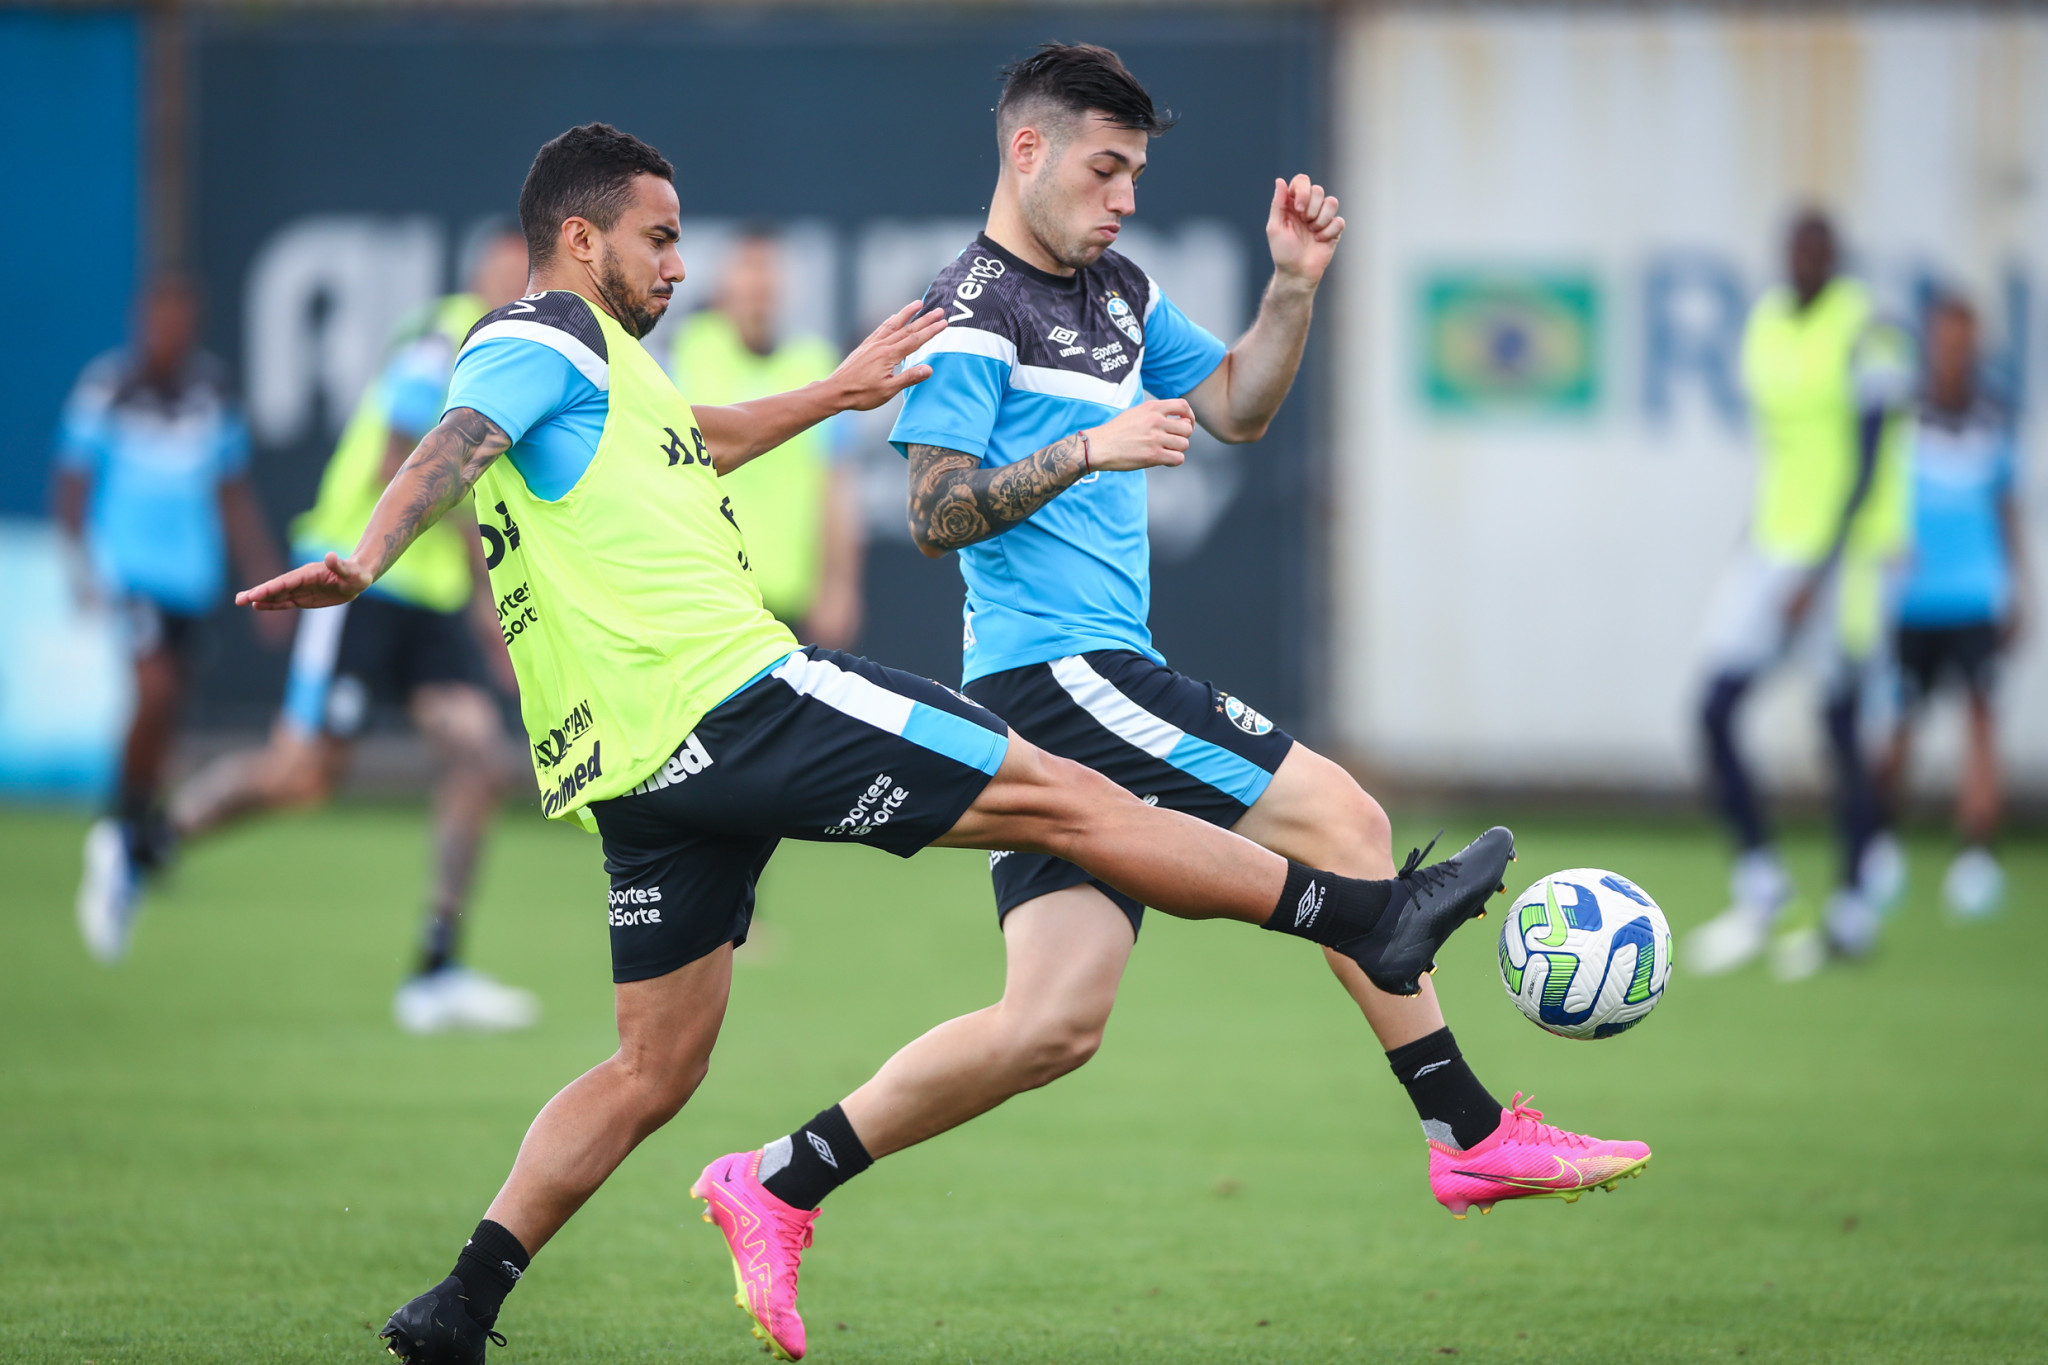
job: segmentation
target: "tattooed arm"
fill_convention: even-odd
[[[510,440],[496,424],[471,408],[450,410],[401,465],[376,506],[354,553],[345,558],[330,552],[322,562],[302,566],[236,595],[236,603],[264,610],[328,606],[352,600],[378,578],[419,535],[457,505],[484,470],[509,447]]]
[[[1077,433],[1012,464],[987,469],[972,455],[936,446],[913,444],[908,447],[910,482],[910,523],[914,543],[929,558],[998,535],[1025,519],[1085,474],[1082,436]]]
[[[1185,400],[1150,400],[1125,411],[1101,426],[1077,432],[1011,464],[987,469],[971,454],[932,445],[909,444],[909,515],[913,539],[922,553],[931,558],[999,534],[1022,522],[1062,491],[1092,472],[1128,470],[1182,463],[1193,429],[1193,415]]]

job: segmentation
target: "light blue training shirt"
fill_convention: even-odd
[[[506,455],[536,498],[557,501],[575,486],[596,454],[609,410],[609,369],[603,333],[579,296],[567,291],[550,291],[524,298],[485,316],[470,333],[456,359],[442,411],[471,408],[495,423],[513,442]]]
[[[1225,344],[1186,317],[1141,269],[1113,250],[1068,278],[1040,271],[981,234],[932,284],[924,305],[945,308],[950,326],[910,360],[932,364],[933,376],[910,389],[889,440],[904,454],[916,443],[974,454],[990,467],[1013,463],[1084,428],[1098,426],[1144,399],[1183,397],[1211,374],[1227,354]],[[1092,650],[1131,649],[1164,664],[1151,642],[1146,476],[1143,471],[1095,472],[1064,490],[1017,527],[959,551],[966,591],[962,681]]]
[[[1965,414],[1922,413],[1912,428],[1910,454],[1914,533],[1913,565],[1900,597],[1900,620],[1904,625],[1935,627],[1999,621],[2009,610],[2013,590],[2012,567],[2000,513],[2001,502],[2013,492],[2016,476],[2015,433],[2002,411],[1982,401]]]
[[[86,532],[96,576],[112,592],[144,598],[174,613],[199,615],[215,608],[226,585],[226,548],[219,503],[220,485],[247,472],[250,445],[247,428],[228,395],[221,363],[206,354],[195,355],[180,375],[162,387],[145,384],[137,376],[133,357],[123,349],[100,356],[84,369],[65,406],[59,430],[57,464],[92,481]]]

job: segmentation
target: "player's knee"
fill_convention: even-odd
[[[657,1059],[643,1058],[627,1063],[641,1120],[650,1128],[664,1124],[681,1110],[708,1076],[709,1057],[694,1053],[689,1055],[673,1055]]]
[[[1736,710],[1746,685],[1746,680],[1736,675],[1724,674],[1714,678],[1708,687],[1700,708],[1701,725],[1711,740],[1723,740],[1730,734]]]
[[[1018,1060],[1028,1087],[1042,1086],[1072,1072],[1088,1062],[1099,1050],[1103,1037],[1103,1021],[1087,1017],[1061,1014],[1034,1020],[1019,1039]]]
[[[1043,850],[1063,857],[1099,827],[1104,807],[1138,800],[1106,776],[1079,763],[1045,753],[1043,759],[1045,775],[1039,807],[1035,813],[1043,831]]]
[[[1392,830],[1391,821],[1382,805],[1369,793],[1346,775],[1346,789],[1340,789],[1332,804],[1356,842],[1392,857]]]
[[[179,667],[171,657],[160,652],[138,659],[135,670],[135,710],[137,715],[159,718],[176,709],[181,690],[182,676]]]

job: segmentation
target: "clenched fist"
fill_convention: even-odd
[[[1158,466],[1178,466],[1184,461],[1195,427],[1193,411],[1188,402],[1178,398],[1149,400],[1132,407],[1105,424],[1088,430],[1090,466],[1096,470],[1132,470]]]

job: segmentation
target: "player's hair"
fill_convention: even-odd
[[[674,167],[650,145],[606,123],[592,123],[570,129],[542,146],[530,167],[519,197],[519,216],[532,268],[538,269],[552,259],[562,222],[571,217],[582,217],[601,230],[610,230],[631,198],[631,183],[637,175],[649,174],[673,181]]]
[[[456,282],[465,288],[482,264],[488,252],[504,238],[517,237],[524,239],[524,229],[516,218],[502,213],[494,213],[476,220],[463,232],[456,254]]]
[[[1092,44],[1065,44],[1046,43],[1030,56],[1002,68],[1003,88],[996,107],[998,137],[1004,144],[1021,120],[1053,110],[1074,119],[1094,111],[1103,114],[1113,125],[1157,136],[1169,130],[1179,119],[1171,110],[1156,109],[1151,97],[1112,50]]]

